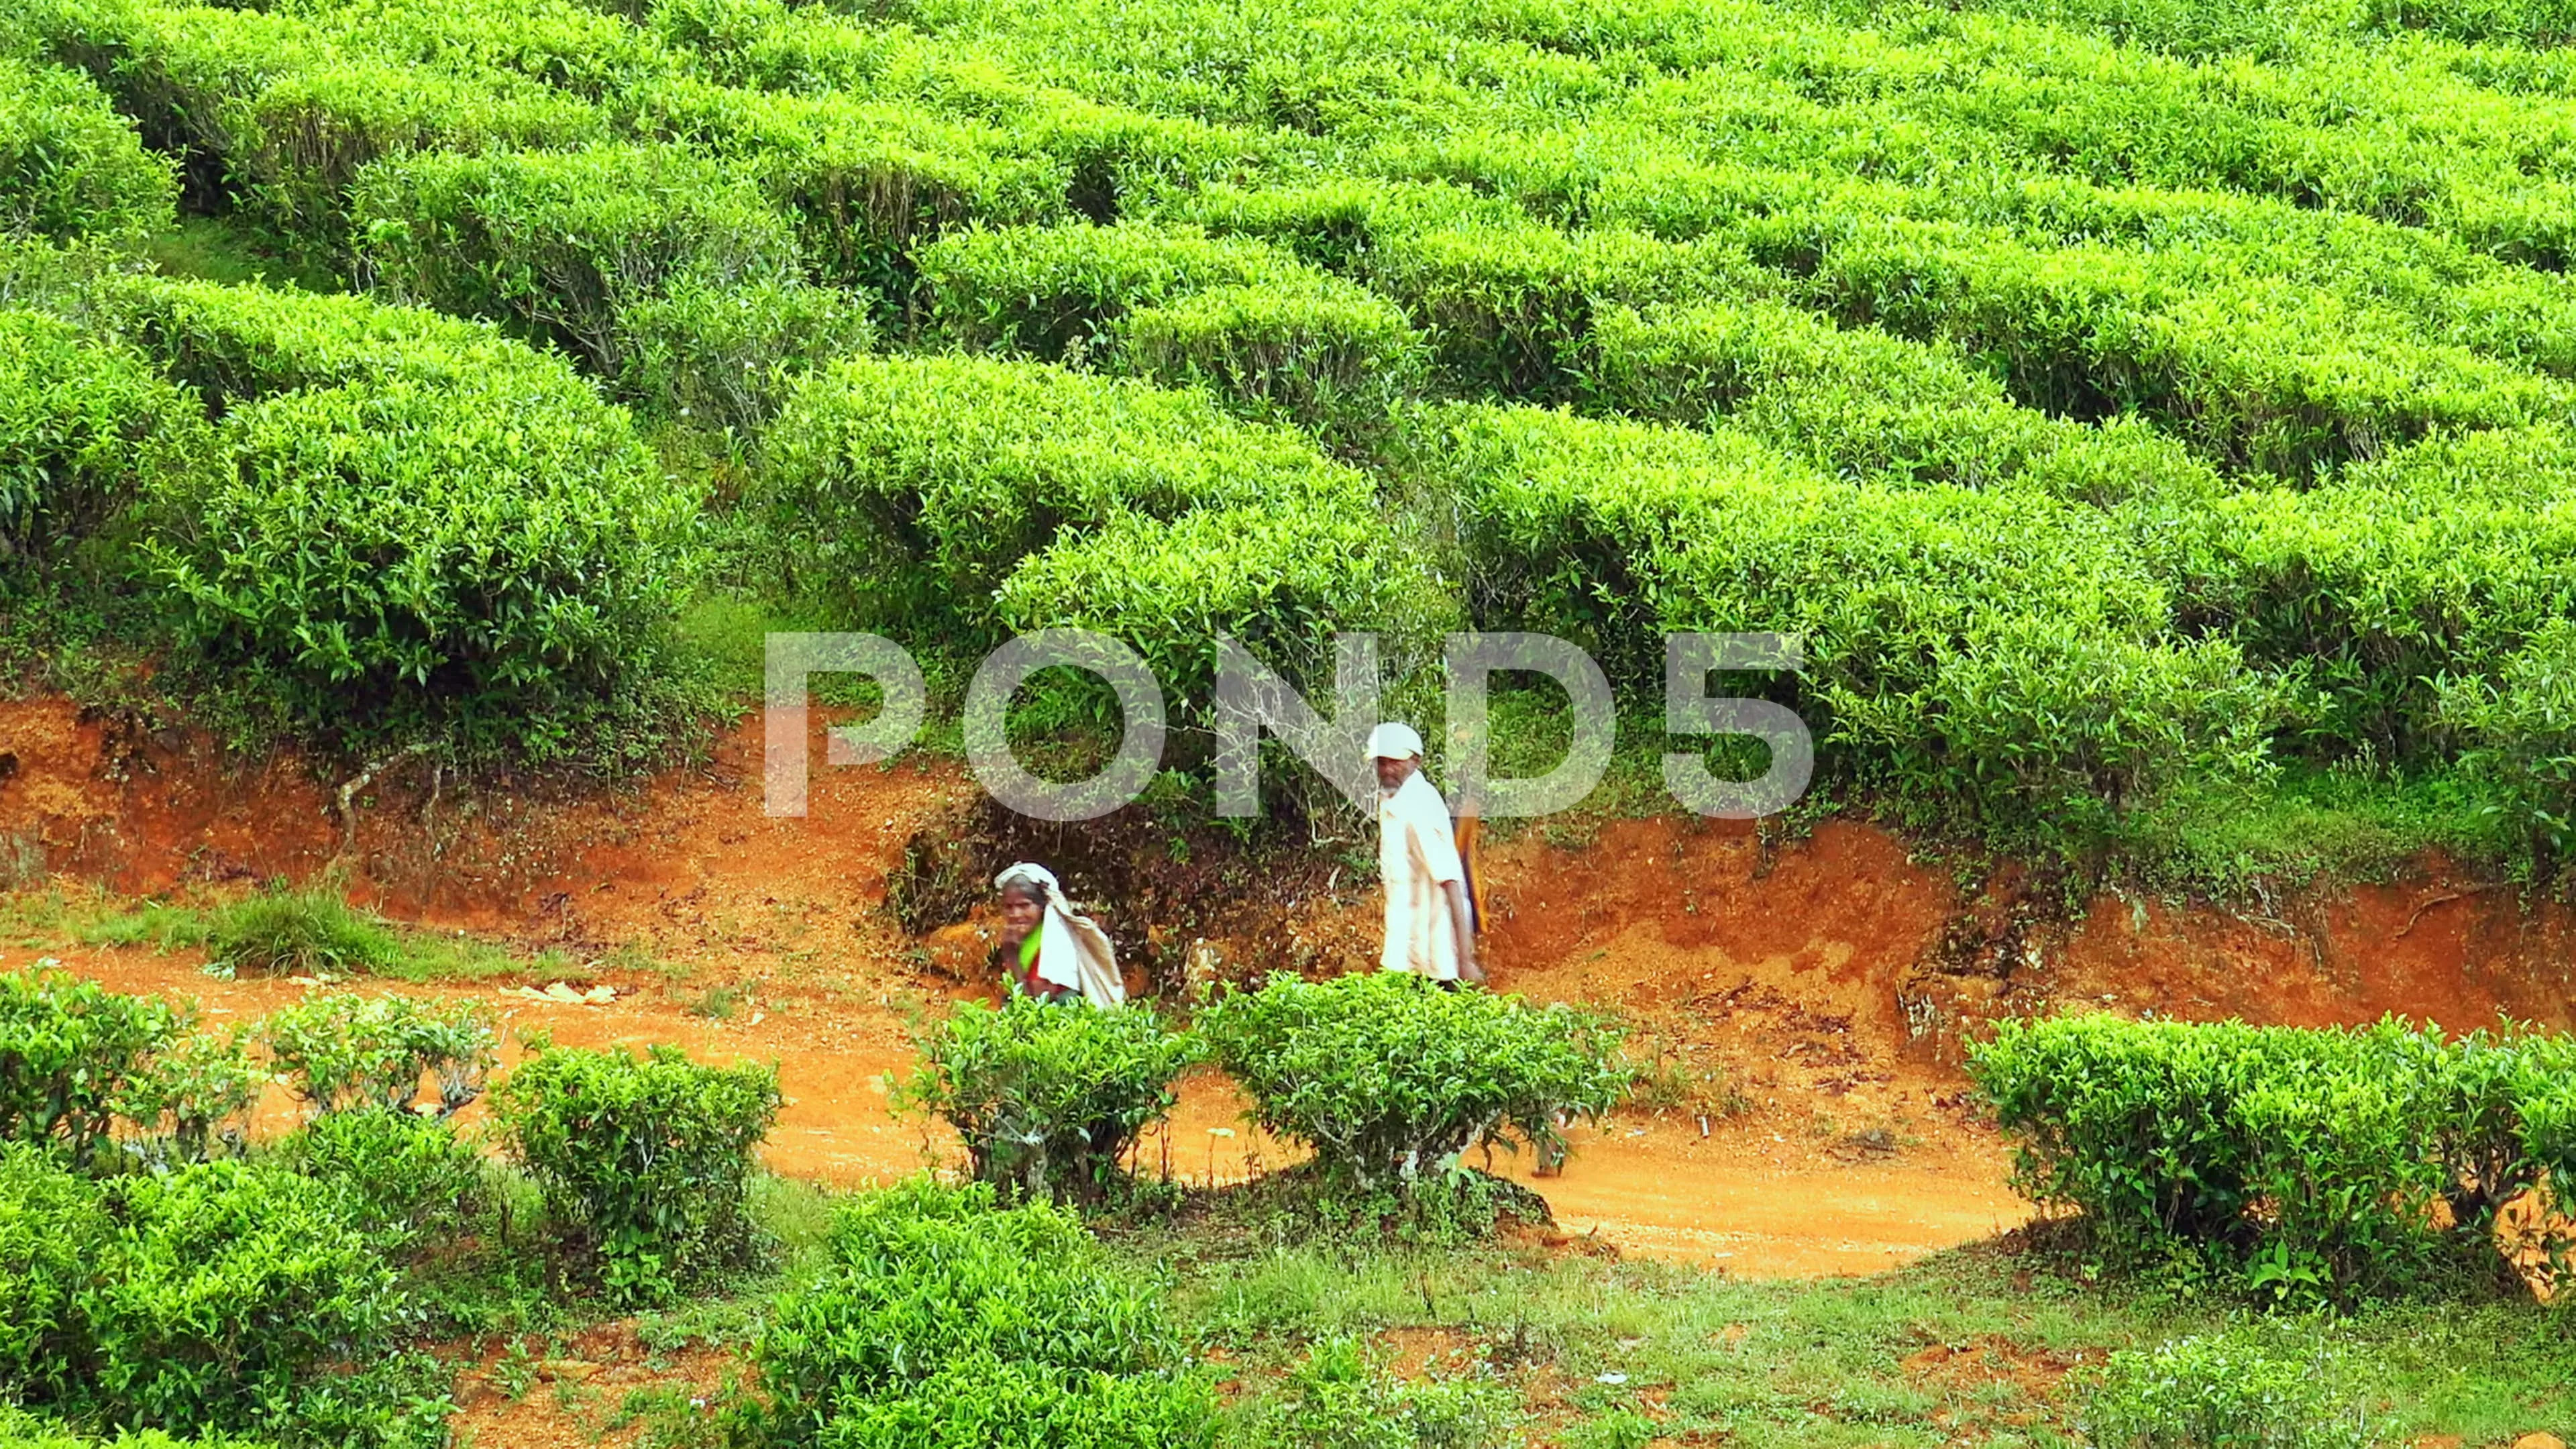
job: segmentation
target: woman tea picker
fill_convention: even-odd
[[[1080,1000],[1102,1009],[1122,1004],[1126,995],[1110,939],[1094,922],[1073,910],[1054,875],[1042,866],[1025,862],[1012,865],[995,879],[1001,899],[1002,929],[993,960],[1009,987],[1044,1002],[1069,1003]]]

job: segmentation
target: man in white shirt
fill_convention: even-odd
[[[1484,974],[1476,961],[1472,909],[1446,803],[1421,772],[1424,745],[1414,729],[1399,723],[1384,723],[1372,730],[1368,743],[1379,781],[1380,869],[1386,896],[1383,968],[1421,975],[1447,986],[1481,981]]]

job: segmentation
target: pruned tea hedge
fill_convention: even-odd
[[[1363,476],[1333,464],[1297,433],[1230,419],[1203,396],[1021,363],[959,358],[865,358],[827,368],[800,390],[772,429],[766,499],[785,575],[834,604],[854,623],[950,622],[953,643],[991,642],[998,622],[993,594],[1020,561],[1068,533],[1085,533],[1128,516],[1167,518],[1201,507],[1258,502],[1291,509],[1305,500],[1365,500],[1371,493]]]
[[[230,466],[159,497],[165,524],[148,546],[153,576],[178,607],[181,633],[211,667],[241,672],[297,724],[396,733],[445,728],[485,747],[514,747],[539,758],[566,753],[641,684],[648,684],[686,574],[694,498],[657,469],[614,410],[506,372],[430,386],[399,378],[284,393],[228,412],[220,429]]]
[[[2287,714],[2281,685],[2249,669],[2233,641],[2175,637],[2173,593],[2099,513],[2031,492],[1834,482],[1734,432],[1699,437],[1526,410],[1459,409],[1440,416],[1428,460],[1455,492],[1473,614],[1490,627],[1533,628],[1585,643],[1618,678],[1658,680],[1664,631],[1777,631],[1803,640],[1805,670],[1788,686],[1813,731],[1849,752],[1859,770],[1907,797],[1964,809],[1994,828],[2078,840],[2102,823],[2097,813],[2187,776],[2259,774],[2270,728]]]
[[[1167,1113],[1176,1100],[1172,1083],[1202,1050],[1195,1038],[1171,1031],[1147,1004],[1118,1010],[1065,1009],[1014,992],[998,1009],[962,1002],[925,1044],[923,1070],[906,1088],[906,1098],[951,1124],[967,1147],[974,1177],[1018,1197],[1090,1198],[1110,1186],[1137,1134]]]
[[[1463,1168],[1460,1155],[1478,1143],[1511,1150],[1524,1143],[1545,1150],[1561,1144],[1561,1121],[1608,1110],[1628,1080],[1610,1057],[1617,1033],[1604,1023],[1562,1006],[1534,1007],[1514,996],[1447,990],[1404,972],[1364,972],[1320,983],[1279,975],[1258,989],[1220,998],[1201,1013],[1200,1025],[1221,1063],[1252,1099],[1251,1119],[1282,1139],[1310,1146],[1326,1174],[1363,1188],[1405,1190]]]
[[[506,1149],[542,1189],[548,1215],[613,1299],[638,1305],[665,1301],[719,1271],[746,1263],[759,1249],[745,1203],[757,1147],[773,1124],[780,1101],[775,1067],[716,1067],[692,1062],[675,1047],[655,1045],[640,1057],[627,1052],[550,1048],[524,1059],[497,1091],[493,1105]]]
[[[88,285],[82,302],[105,328],[125,336],[181,383],[199,392],[215,414],[286,391],[397,379],[438,387],[508,374],[575,411],[589,398],[588,388],[561,359],[504,336],[490,325],[359,297],[317,295],[141,275],[109,275]]]
[[[2369,1028],[2325,1030],[2084,1017],[2004,1022],[1993,1040],[1971,1049],[1970,1068],[2016,1142],[2016,1182],[2034,1201],[2076,1209],[2101,1251],[2125,1265],[2176,1259],[2216,1266],[2283,1295],[2349,1297],[2432,1282],[2443,1272],[2502,1273],[2493,1232],[2498,1210],[2523,1193],[2576,1179],[2564,1135],[2572,1047],[2564,1037],[2449,1036],[2391,1020]]]
[[[658,146],[470,155],[422,153],[368,168],[352,199],[363,264],[387,293],[444,311],[498,319],[566,351],[635,400],[716,427],[755,430],[772,409],[780,369],[851,349],[868,335],[863,313],[839,293],[809,285],[791,228],[755,181],[684,147]]]

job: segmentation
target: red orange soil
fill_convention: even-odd
[[[644,1422],[622,1413],[628,1396],[648,1389],[705,1403],[728,1377],[740,1377],[740,1361],[727,1351],[703,1348],[655,1351],[639,1340],[632,1320],[601,1324],[542,1354],[531,1344],[519,1344],[516,1360],[496,1344],[457,1378],[456,1411],[448,1420],[456,1449],[621,1449],[644,1438]]]
[[[1884,832],[1842,823],[1770,848],[1742,828],[1652,819],[1610,825],[1585,849],[1556,849],[1531,832],[1492,850],[1483,866],[1496,986],[1536,997],[1621,1008],[1672,1085],[1661,1116],[1627,1108],[1599,1128],[1578,1128],[1571,1170],[1538,1185],[1565,1228],[1635,1251],[1770,1276],[1869,1271],[2020,1222],[2000,1145],[1964,1105],[1954,1057],[1961,1034],[1991,1012],[2081,1002],[2186,1015],[2320,1022],[2404,1011],[2467,1027],[2502,1011],[2569,1026],[2568,913],[2429,868],[2419,882],[2342,893],[2282,909],[2293,924],[2107,897],[2072,927],[2038,923],[2008,889],[1967,896]],[[200,740],[137,731],[40,700],[0,704],[0,876],[43,869],[134,894],[312,873],[339,857],[354,892],[397,917],[563,949],[570,978],[622,988],[610,1006],[541,1005],[488,985],[418,988],[487,1000],[519,1035],[539,1028],[572,1043],[670,1041],[719,1059],[778,1059],[788,1102],[767,1152],[777,1171],[845,1184],[892,1177],[952,1154],[936,1132],[887,1110],[886,1086],[910,1067],[909,1022],[982,985],[901,933],[880,906],[907,841],[972,788],[951,763],[834,770],[815,761],[807,816],[763,815],[757,721],[726,734],[706,762],[609,795],[486,787],[467,797],[401,764],[363,791],[348,848],[330,790],[290,760],[229,766]],[[1232,1178],[1290,1156],[1240,1123],[1230,1089],[1216,1077],[1191,1081],[1168,1133],[1146,1150],[1178,1176]],[[298,995],[291,983],[208,980],[192,955],[50,947],[71,967],[129,989],[177,992],[246,1018]],[[1300,930],[1362,940],[1373,905],[1365,892],[1325,890],[1301,905]],[[688,1011],[715,984],[744,990],[730,1021]],[[34,953],[0,945],[0,966]]]

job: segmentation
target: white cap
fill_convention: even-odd
[[[1367,744],[1369,756],[1374,759],[1407,759],[1423,756],[1424,748],[1420,736],[1409,726],[1396,722],[1379,723],[1370,733]]]

